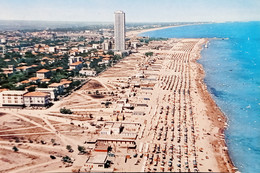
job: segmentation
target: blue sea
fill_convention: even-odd
[[[227,145],[229,149],[229,153],[233,162],[240,172],[260,172],[260,65],[260,22],[229,22],[227,23],[219,23],[194,25],[171,28],[142,33],[141,36],[157,37],[176,38],[229,38],[227,39],[211,39],[208,45],[208,48],[204,48],[202,52],[202,57],[198,62],[202,64],[206,73],[205,80],[209,90],[217,104],[228,118],[228,127],[225,132]]]

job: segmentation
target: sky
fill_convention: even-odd
[[[207,21],[211,22],[238,21],[260,21],[260,0],[0,0],[0,20],[33,20],[56,21],[74,21],[97,22],[113,22],[114,18],[114,11],[119,10],[123,10],[126,14],[126,22],[194,22]]]

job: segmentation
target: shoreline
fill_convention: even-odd
[[[210,38],[205,38],[207,39],[205,43],[201,45],[200,49],[198,51],[198,55],[195,60],[196,68],[196,85],[201,97],[202,98],[204,103],[206,104],[208,117],[212,123],[215,127],[219,128],[218,135],[213,137],[216,137],[214,138],[209,140],[209,143],[213,145],[212,146],[216,147],[214,155],[218,163],[218,166],[222,173],[223,172],[235,172],[239,170],[235,167],[235,166],[230,156],[228,147],[227,146],[225,136],[225,131],[227,127],[227,117],[223,112],[218,106],[212,96],[210,92],[207,88],[207,84],[204,81],[205,76],[205,72],[202,63],[201,65],[198,61],[201,57],[201,52],[204,48],[203,45],[208,44]],[[188,26],[186,25],[179,25],[177,26],[171,26],[155,28],[141,30],[135,31],[129,31],[132,32],[127,35],[131,37],[136,37],[141,33],[152,31],[165,29],[175,27]],[[219,115],[216,118],[215,115]],[[195,25],[193,24],[187,24],[190,25]],[[221,121],[218,120],[221,119]]]
[[[154,31],[159,30],[171,28],[178,27],[180,27],[194,25],[201,25],[201,23],[197,23],[199,24],[186,24],[180,25],[170,26],[160,27],[147,29],[137,30],[130,31],[126,32],[126,36],[129,37],[138,37],[139,34],[146,32]]]
[[[214,126],[219,128],[219,135],[215,137],[217,138],[215,139],[211,139],[210,142],[211,144],[217,146],[218,144],[218,150],[216,150],[215,156],[216,156],[219,166],[219,167],[224,169],[223,172],[236,172],[237,169],[234,164],[229,154],[225,138],[225,133],[224,133],[227,127],[227,117],[223,112],[218,106],[213,98],[211,92],[207,89],[207,85],[204,81],[205,77],[205,73],[202,63],[201,65],[198,61],[201,57],[201,51],[203,50],[203,46],[199,52],[199,56],[196,57],[195,63],[197,66],[197,74],[198,80],[196,83],[197,87],[200,91],[199,92],[207,106],[207,113],[209,116],[210,120],[213,124]],[[208,41],[208,39],[206,43],[207,45]],[[218,115],[217,117],[215,116]],[[220,153],[222,154],[217,154]]]

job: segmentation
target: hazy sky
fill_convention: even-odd
[[[113,22],[114,19],[113,14],[115,10],[123,10],[126,14],[126,22],[177,22],[200,21],[239,21],[260,20],[260,0],[0,0],[0,20],[36,20],[59,21],[84,21]]]

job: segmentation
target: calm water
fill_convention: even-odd
[[[211,38],[229,38],[228,40],[216,39],[212,39],[209,43],[209,47],[202,50],[202,57],[199,61],[204,67],[206,74],[205,81],[213,97],[218,105],[227,116],[229,126],[225,133],[230,155],[236,167],[242,172],[260,172],[260,86],[260,22],[237,22],[233,23],[226,23],[210,24],[187,26],[154,31],[141,34],[142,36],[176,38],[200,38],[204,37]]]

